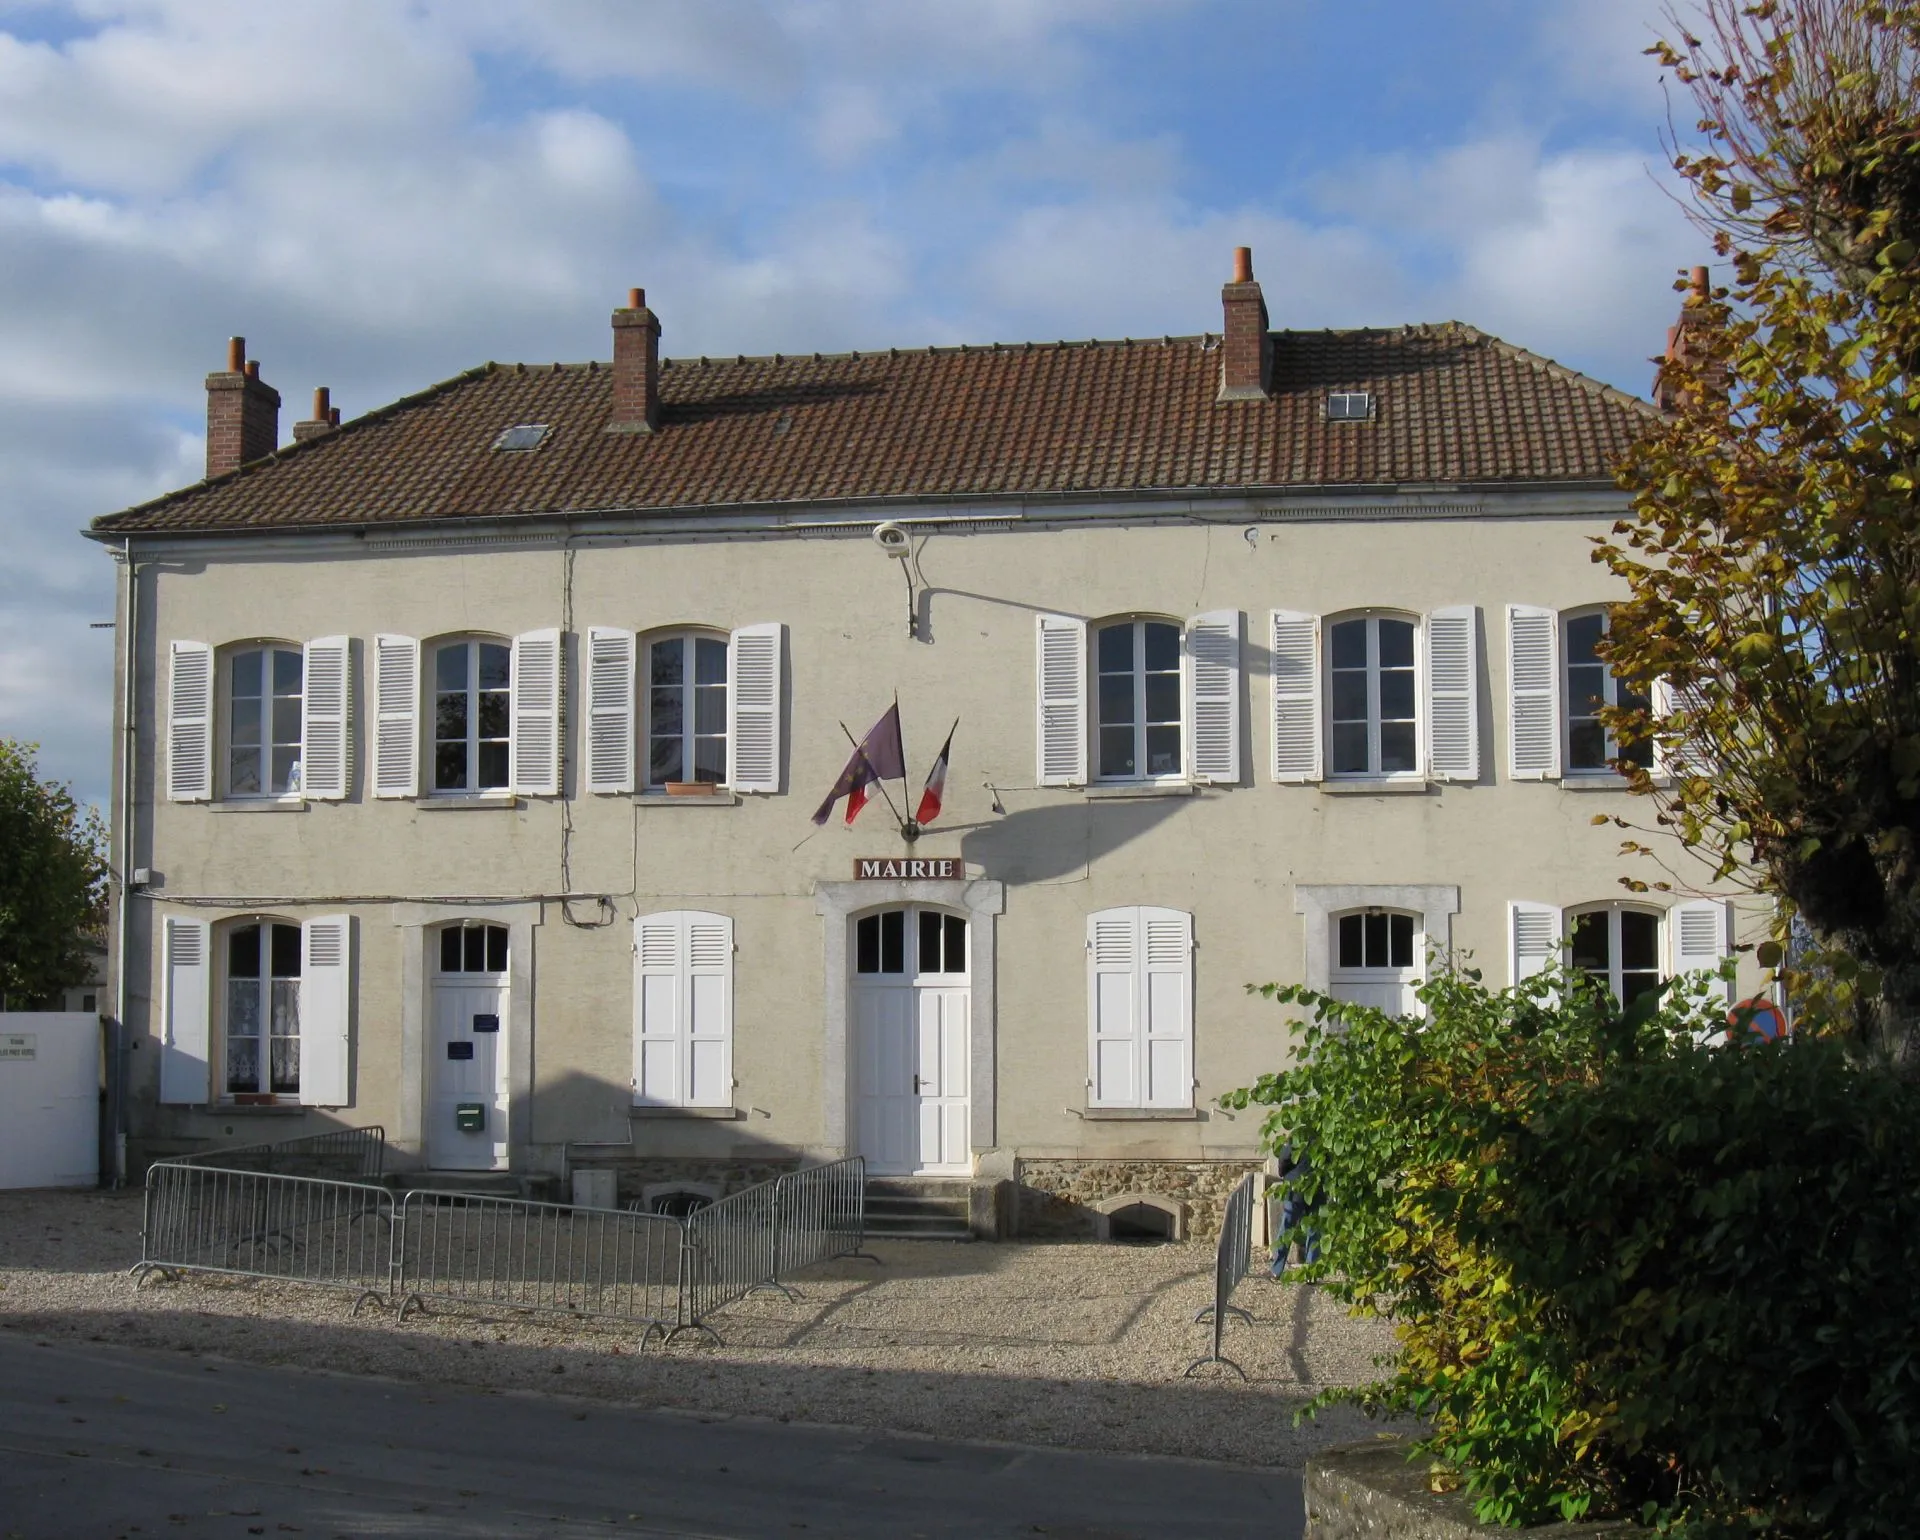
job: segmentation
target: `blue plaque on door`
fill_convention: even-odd
[[[449,1060],[472,1060],[474,1056],[474,1045],[467,1041],[448,1042],[447,1049],[447,1056]]]
[[[473,1033],[496,1033],[500,1030],[499,1025],[499,1017],[495,1014],[476,1014],[473,1018],[472,1029]]]

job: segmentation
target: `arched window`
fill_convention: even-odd
[[[229,925],[224,935],[224,1048],[222,1090],[226,1096],[298,1095],[300,1088],[302,933],[300,925],[269,919]]]
[[[1372,614],[1330,621],[1327,627],[1328,773],[1335,776],[1413,775],[1420,770],[1418,701],[1417,622],[1409,617]]]
[[[1415,1014],[1420,1006],[1412,993],[1420,978],[1421,919],[1412,913],[1370,908],[1332,916],[1331,965],[1328,993],[1337,999],[1373,1007],[1395,1015]]]
[[[729,641],[726,635],[687,631],[652,637],[646,646],[646,787],[660,788],[672,783],[727,784],[728,772]]]
[[[1099,626],[1096,633],[1096,736],[1097,778],[1104,780],[1176,779],[1184,775],[1182,708],[1182,626],[1176,621],[1146,618],[1112,621]]]
[[[1652,767],[1652,743],[1645,739],[1624,747],[1598,718],[1602,707],[1647,708],[1648,695],[1615,675],[1610,665],[1598,656],[1599,645],[1611,626],[1609,610],[1602,608],[1562,615],[1565,686],[1565,765],[1568,774],[1596,774],[1607,771],[1618,758],[1647,769]]]
[[[237,648],[227,655],[226,766],[226,795],[237,798],[286,796],[301,791],[305,660],[303,647],[289,643],[265,643]]]
[[[1605,984],[1623,1006],[1662,983],[1661,913],[1656,910],[1620,905],[1604,905],[1572,911],[1566,920],[1570,966]]]
[[[441,642],[433,648],[432,789],[438,793],[477,793],[504,790],[512,783],[509,751],[512,713],[512,647],[504,640],[476,638]]]

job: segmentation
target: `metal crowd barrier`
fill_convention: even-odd
[[[864,1253],[864,1162],[857,1157],[807,1168],[737,1192],[684,1217],[415,1189],[397,1197],[385,1187],[288,1172],[285,1166],[354,1162],[379,1172],[385,1141],[376,1128],[263,1145],[233,1147],[155,1163],[148,1172],[142,1258],[131,1270],[140,1281],[198,1271],[250,1276],[347,1290],[405,1315],[434,1301],[636,1321],[664,1341],[690,1330],[721,1341],[709,1318],[731,1303],[763,1287],[794,1295],[780,1277],[821,1261]]]
[[[1225,1318],[1231,1312],[1251,1325],[1254,1319],[1249,1312],[1230,1303],[1234,1290],[1249,1271],[1255,1184],[1255,1173],[1249,1172],[1229,1197],[1224,1210],[1216,1255],[1214,1301],[1195,1314],[1196,1323],[1211,1320],[1211,1351],[1189,1364],[1182,1377],[1189,1377],[1204,1364],[1219,1362],[1228,1365],[1246,1381],[1246,1370],[1222,1353]]]
[[[683,1224],[672,1217],[453,1193],[411,1191],[400,1201],[393,1237],[393,1293],[401,1319],[430,1300],[623,1319],[645,1325],[642,1341],[656,1331],[665,1334],[681,1322]]]
[[[244,1275],[348,1290],[356,1294],[355,1311],[368,1300],[384,1304],[391,1292],[394,1197],[387,1189],[369,1184],[161,1162],[150,1168],[145,1195],[142,1260],[133,1268],[138,1283],[155,1273],[167,1278],[191,1271]]]

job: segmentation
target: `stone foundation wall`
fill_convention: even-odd
[[[1402,1440],[1384,1435],[1366,1443],[1336,1446],[1309,1455],[1304,1476],[1305,1540],[1474,1540],[1504,1532],[1476,1523],[1469,1501],[1457,1491],[1437,1494],[1429,1490],[1426,1461],[1408,1462]],[[1533,1540],[1620,1540],[1649,1533],[1621,1520],[1544,1524],[1526,1531]]]
[[[1071,1237],[1092,1238],[1098,1230],[1098,1203],[1133,1193],[1150,1194],[1185,1204],[1188,1240],[1216,1240],[1225,1201],[1248,1171],[1260,1169],[1260,1160],[1203,1161],[1022,1159],[1018,1163],[1018,1234],[1024,1238]]]
[[[628,1202],[642,1198],[645,1188],[661,1184],[694,1186],[715,1189],[722,1198],[742,1188],[773,1179],[800,1168],[799,1159],[752,1161],[664,1157],[616,1157],[612,1158],[576,1158],[572,1163],[572,1170],[615,1170],[618,1207],[625,1207]]]

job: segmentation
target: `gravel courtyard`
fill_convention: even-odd
[[[720,1323],[727,1345],[639,1346],[638,1333],[613,1322],[584,1324],[507,1310],[438,1311],[401,1322],[370,1307],[355,1317],[345,1296],[249,1280],[202,1277],[135,1288],[125,1269],[139,1257],[140,1193],[0,1192],[0,1327],[49,1339],[76,1338],[503,1391],[537,1390],[698,1412],[877,1427],[942,1435],[1298,1467],[1312,1447],[1368,1435],[1379,1426],[1343,1408],[1296,1429],[1292,1412],[1319,1388],[1371,1379],[1373,1358],[1392,1346],[1383,1322],[1350,1319],[1317,1289],[1248,1278],[1235,1297],[1256,1322],[1230,1324],[1226,1350],[1251,1376],[1247,1384],[1217,1365],[1186,1381],[1181,1371],[1205,1350],[1209,1330],[1191,1319],[1211,1295],[1212,1246],[872,1243],[883,1265],[848,1259],[800,1275],[801,1300],[759,1295],[727,1309]]]

